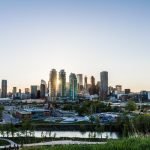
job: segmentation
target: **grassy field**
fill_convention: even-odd
[[[115,141],[110,141],[106,144],[102,145],[101,144],[93,145],[74,145],[52,146],[53,147],[49,146],[37,147],[27,148],[23,148],[23,150],[150,150],[150,137],[137,137],[139,138],[134,138],[122,139]]]

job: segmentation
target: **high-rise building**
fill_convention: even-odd
[[[1,96],[2,98],[6,98],[7,96],[7,80],[2,80],[2,91]]]
[[[77,80],[78,92],[81,92],[83,89],[83,75],[81,74],[77,74]]]
[[[85,76],[84,79],[84,89],[87,90],[88,89],[87,84],[87,76]]]
[[[131,93],[131,90],[129,89],[125,89],[125,94],[127,94]]]
[[[30,89],[29,88],[25,88],[24,91],[25,91],[25,95],[26,99],[27,99],[31,98]]]
[[[37,99],[38,99],[42,98],[40,97],[41,93],[40,95],[40,89],[38,89],[37,92]]]
[[[73,100],[75,100],[77,96],[77,79],[75,74],[73,73],[71,73],[69,77],[70,89],[70,98]]]
[[[104,71],[100,73],[101,84],[100,91],[100,95],[103,100],[106,99],[106,98],[108,94],[108,72],[106,71]]]
[[[13,87],[12,93],[14,96],[17,92],[17,87]]]
[[[95,80],[94,76],[91,76],[91,85],[89,89],[90,96],[91,95],[93,95],[97,93],[96,91]]]
[[[21,89],[19,89],[19,93],[21,94]]]
[[[21,93],[21,89],[19,89],[19,94],[18,92],[20,99],[22,94]]]
[[[69,97],[70,93],[70,83],[68,82],[66,82],[66,96]]]
[[[58,84],[59,88],[58,86],[59,90],[58,89],[59,96],[64,97],[66,96],[66,72],[64,70],[60,70],[59,75],[59,86]]]
[[[91,76],[91,86],[95,86],[95,80],[94,76]]]
[[[40,91],[40,96],[41,98],[45,98],[46,90],[46,82],[43,80],[41,80]]]
[[[110,87],[109,85],[108,90],[109,95],[114,95],[115,93],[115,88],[111,86]]]
[[[12,98],[15,99],[17,92],[17,87],[13,87],[12,94]]]
[[[52,69],[50,73],[49,84],[49,95],[51,100],[54,100],[56,97],[57,92],[56,94],[57,91],[57,71],[54,69]]]
[[[29,88],[25,88],[25,94],[29,94],[30,92]]]
[[[36,99],[37,97],[37,92],[38,91],[37,87],[38,89],[37,85],[31,85],[31,97],[32,99]]]
[[[122,86],[120,85],[116,85],[116,92],[118,92],[118,93],[122,91]]]
[[[97,81],[96,88],[96,92],[99,96],[100,90],[100,85],[101,85],[100,81]]]

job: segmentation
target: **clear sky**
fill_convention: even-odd
[[[49,76],[49,72],[52,68],[56,68],[58,72],[61,69],[65,69],[67,73],[67,79],[70,72],[81,73],[88,76],[94,75],[98,81],[100,78],[99,71],[107,70],[109,73],[109,84],[113,86],[117,84],[123,85],[123,88],[130,88],[134,91],[145,90],[150,90],[150,0],[0,0],[0,79],[7,79],[9,88],[10,90],[14,85],[19,88],[30,87],[31,84],[39,84],[41,79],[48,81]]]

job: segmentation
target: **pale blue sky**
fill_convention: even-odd
[[[41,79],[45,79],[47,81],[49,77],[49,72],[52,68],[56,68],[58,72],[61,69],[65,69],[68,77],[70,72],[79,73],[89,76],[94,75],[98,81],[100,71],[107,70],[109,73],[109,84],[113,86],[117,84],[123,85],[123,88],[130,88],[134,91],[145,90],[143,89],[150,90],[150,9],[150,0],[0,0],[0,61],[1,65],[0,72],[0,79],[8,79],[9,90],[13,86],[22,87],[20,88],[28,87],[32,84],[39,84]]]

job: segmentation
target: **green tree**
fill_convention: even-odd
[[[73,106],[70,104],[64,104],[63,109],[64,110],[73,110]]]
[[[133,123],[137,131],[140,132],[149,133],[150,131],[150,115],[144,114],[145,115],[140,115],[134,118]]]
[[[92,116],[91,115],[89,119],[92,124],[95,120],[96,119]]]
[[[31,125],[30,120],[24,120],[22,124],[22,132],[25,133],[26,138],[27,136],[28,131],[32,130],[31,129]]]
[[[135,111],[137,106],[136,107],[136,103],[132,100],[129,100],[127,103],[126,107],[125,108],[127,111],[132,112],[130,111]]]
[[[0,120],[2,120],[2,115],[4,110],[4,106],[2,105],[0,105]]]
[[[0,133],[4,138],[4,126],[2,125],[0,125]]]
[[[97,116],[95,120],[96,124],[95,130],[99,133],[100,133],[102,139],[102,134],[104,130],[104,126],[100,124],[100,118]]]
[[[5,124],[4,127],[4,131],[6,131],[6,136],[9,137],[9,134],[11,129],[11,125],[9,124]]]
[[[11,122],[10,127],[11,136],[14,137],[15,129],[15,127]]]

